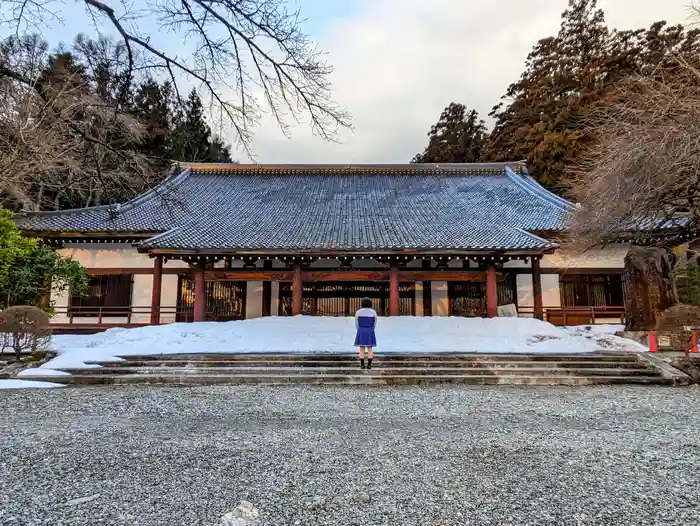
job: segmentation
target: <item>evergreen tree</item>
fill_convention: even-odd
[[[597,0],[570,0],[569,8],[562,14],[562,23],[558,36],[541,40],[527,57],[525,70],[520,79],[511,85],[502,99],[512,101],[507,105],[503,102],[495,107],[490,115],[497,120],[488,145],[486,154],[490,160],[527,160],[539,181],[550,187],[556,187],[567,166],[580,150],[583,133],[583,124],[587,108],[584,99],[597,99],[608,80],[604,66],[608,58],[609,33],[602,10],[597,9]]]
[[[133,97],[132,107],[131,111],[145,127],[144,134],[137,147],[141,153],[151,158],[163,167],[172,157],[172,131],[173,111],[172,88],[168,82],[161,84],[152,79],[148,79],[139,84]]]
[[[197,92],[193,89],[190,93],[187,100],[176,110],[172,134],[172,159],[183,161],[231,161],[229,150],[220,139],[212,136],[211,130],[205,119],[203,104]]]
[[[487,131],[484,121],[479,118],[479,114],[474,110],[468,111],[463,104],[452,102],[445,108],[436,124],[432,126],[428,134],[429,142],[424,152],[415,156],[412,162],[417,163],[436,163],[440,162],[457,163],[463,162],[468,163],[480,161],[487,135]]]
[[[490,114],[496,121],[484,153],[487,160],[526,160],[540,182],[556,191],[562,191],[567,170],[576,165],[592,138],[586,122],[601,103],[617,96],[616,87],[621,80],[636,74],[648,74],[677,60],[679,55],[695,60],[698,55],[698,30],[686,31],[680,26],[669,27],[663,22],[656,23],[647,30],[618,31],[607,28],[602,10],[597,8],[597,0],[570,0],[568,9],[563,13],[559,35],[539,41],[527,58],[525,70],[518,81],[510,85],[502,100]]]

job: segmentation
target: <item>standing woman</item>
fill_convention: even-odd
[[[357,332],[355,342],[355,346],[360,348],[360,360],[361,368],[365,370],[365,364],[364,357],[366,348],[368,353],[367,369],[371,369],[373,354],[373,349],[376,345],[375,329],[377,322],[377,313],[372,307],[372,302],[370,298],[364,298],[361,303],[362,308],[357,311],[355,317],[355,321]]]

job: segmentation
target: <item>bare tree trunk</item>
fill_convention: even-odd
[[[626,301],[626,329],[632,331],[652,330],[656,325],[656,320],[659,313],[677,304],[677,298],[673,281],[672,266],[668,252],[661,248],[632,247],[625,259],[625,278],[628,289]]]

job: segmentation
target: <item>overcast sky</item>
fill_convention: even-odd
[[[353,115],[354,132],[340,135],[340,144],[328,143],[313,136],[305,124],[292,130],[292,139],[287,139],[271,119],[263,120],[252,144],[256,162],[407,162],[427,144],[426,134],[445,106],[453,100],[478,110],[485,118],[510,83],[522,73],[526,56],[538,40],[557,33],[561,14],[569,2],[564,0],[287,0],[299,6],[307,20],[304,28],[328,55],[328,60],[333,66],[334,99]],[[623,29],[646,27],[659,19],[670,23],[687,22],[689,0],[599,0],[610,26]],[[71,41],[78,30],[93,34],[83,1],[67,0],[50,4],[60,13],[58,19],[48,24],[45,35],[52,45]],[[183,37],[160,33],[156,25],[143,20],[139,23],[157,45],[178,51]],[[250,160],[242,151],[233,154],[243,163]],[[223,136],[232,142],[233,134],[222,128]],[[143,5],[138,1],[126,4],[134,9]]]
[[[426,133],[449,101],[461,102],[486,116],[510,83],[521,74],[526,56],[538,39],[557,33],[561,14],[568,0],[341,0],[322,2],[297,1],[307,15],[319,42],[335,68],[333,79],[336,100],[347,108],[353,116],[354,134],[343,134],[341,144],[329,144],[313,136],[306,126],[293,130],[292,138],[287,140],[272,122],[264,122],[257,130],[253,144],[258,162],[407,162],[426,145]],[[600,2],[611,26],[621,28],[645,27],[660,19],[673,23],[687,21],[689,0],[609,0]],[[342,4],[342,10],[333,12],[332,4]],[[247,162],[246,155],[239,153],[240,162]]]

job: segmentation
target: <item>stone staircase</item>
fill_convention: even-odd
[[[230,354],[207,354],[131,356],[121,361],[100,364],[101,368],[65,369],[72,376],[36,377],[43,380],[79,386],[112,384],[185,385],[234,384],[388,385],[462,384],[483,385],[559,385],[574,386],[604,384],[633,384],[688,385],[689,377],[665,363],[662,359],[650,354],[588,353],[584,354],[552,355],[392,355],[375,357],[372,370],[361,371],[356,357],[349,355],[290,355],[276,354],[254,355]]]

